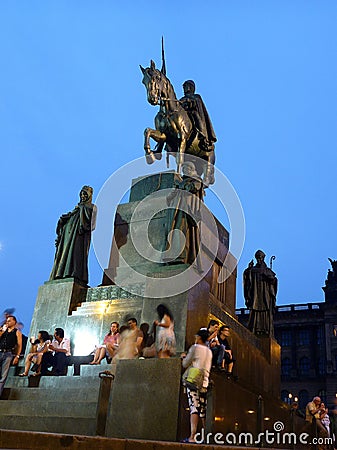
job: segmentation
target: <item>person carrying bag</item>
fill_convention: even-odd
[[[190,427],[191,429],[190,436],[182,442],[195,442],[195,437],[197,429],[199,418],[202,420],[202,426],[205,427],[206,407],[206,399],[207,389],[209,382],[209,378],[212,362],[212,353],[206,344],[209,334],[207,328],[202,328],[195,334],[195,344],[191,346],[187,354],[187,355],[182,354],[182,365],[186,370],[181,381],[185,387],[188,399],[190,414]]]

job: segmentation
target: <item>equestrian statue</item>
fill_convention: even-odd
[[[159,111],[155,118],[155,129],[146,128],[144,132],[145,139],[144,144],[146,160],[148,164],[161,159],[164,146],[167,153],[167,165],[170,154],[175,157],[177,165],[177,172],[180,173],[182,165],[187,160],[193,162],[197,172],[202,179],[205,187],[214,183],[214,170],[215,156],[214,145],[216,138],[212,124],[201,96],[195,93],[195,83],[191,80],[186,81],[183,86],[184,92],[184,97],[177,99],[174,89],[166,74],[164,51],[162,50],[163,59],[161,71],[155,67],[155,63],[151,60],[150,67],[144,68],[140,66],[143,76],[142,81],[146,88],[148,102],[154,106],[159,105]],[[155,149],[151,151],[150,138],[157,142]]]

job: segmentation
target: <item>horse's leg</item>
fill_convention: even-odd
[[[165,142],[166,141],[162,141],[158,143],[153,151],[154,156],[157,160],[161,160],[162,158],[162,152]]]
[[[181,171],[181,167],[184,162],[185,151],[186,151],[188,139],[190,137],[192,130],[192,124],[185,110],[182,107],[180,112],[176,112],[171,121],[170,122],[171,126],[176,134],[179,143],[178,147],[178,151],[176,154],[177,171],[180,175]]]
[[[162,146],[159,145],[159,149],[157,153],[159,153],[157,155],[151,150],[150,143],[150,138],[154,139],[157,143],[162,144],[166,141],[166,135],[158,130],[155,130],[150,128],[146,128],[144,131],[144,148],[146,155],[146,160],[148,164],[152,164],[155,160],[156,159],[160,159],[161,157],[161,152]],[[159,155],[160,153],[160,157],[158,157]]]
[[[186,148],[187,141],[186,138],[182,138],[181,141],[178,151],[176,154],[177,172],[178,173],[180,174],[182,165],[184,162],[184,156]]]
[[[207,186],[211,184],[214,184],[215,180],[214,175],[215,152],[211,151],[209,154],[205,164],[204,175],[203,183]]]

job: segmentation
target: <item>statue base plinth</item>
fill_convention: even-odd
[[[212,372],[214,387],[210,394],[208,416],[206,422],[208,429],[232,429],[235,420],[244,431],[256,432],[259,418],[264,417],[262,403],[265,399],[265,414],[283,421],[288,412],[284,412],[278,399],[280,391],[280,346],[271,338],[260,339],[239,323],[235,314],[236,284],[236,259],[229,251],[229,233],[213,215],[216,230],[205,220],[201,224],[203,262],[200,270],[189,262],[168,264],[151,257],[146,257],[138,252],[130,231],[148,246],[156,254],[166,250],[169,214],[165,208],[167,197],[166,188],[172,188],[174,183],[174,172],[168,172],[133,180],[129,203],[118,205],[114,226],[114,238],[108,267],[105,271],[101,286],[88,288],[71,279],[50,281],[40,287],[30,333],[36,335],[38,330],[45,329],[51,332],[57,327],[64,328],[66,336],[70,338],[74,355],[87,355],[93,350],[95,345],[102,342],[113,320],[123,325],[132,317],[137,318],[138,324],[151,325],[157,317],[156,308],[161,303],[166,304],[173,313],[178,357],[167,360],[120,360],[111,394],[106,429],[107,436],[162,440],[176,440],[188,435],[186,429],[179,435],[184,426],[178,423],[188,419],[186,397],[180,390],[181,373],[179,353],[188,349],[195,342],[195,334],[199,328],[206,327],[210,319],[215,319],[231,328],[230,344],[236,360],[233,371],[238,378],[228,380],[222,372]],[[238,400],[230,413],[223,399],[232,397]],[[153,398],[160,399],[158,407],[153,405]],[[254,411],[255,416],[245,414],[248,408]],[[217,245],[216,253],[211,253],[214,241]],[[214,422],[213,417],[219,417],[223,422]],[[141,410],[135,409],[135,405],[145,405]],[[149,202],[139,203],[151,195]],[[220,274],[224,274],[224,282],[219,281]],[[150,238],[151,246],[146,243],[146,238]],[[129,421],[134,414],[137,420]],[[80,374],[85,379],[85,369]]]

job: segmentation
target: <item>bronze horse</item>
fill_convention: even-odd
[[[177,172],[180,173],[182,165],[185,159],[193,162],[199,176],[203,175],[203,183],[207,186],[214,183],[214,167],[215,157],[214,150],[210,151],[205,151],[199,144],[198,134],[189,116],[177,98],[173,87],[170,81],[166,76],[165,71],[165,66],[160,70],[156,69],[155,64],[151,59],[150,67],[146,68],[140,67],[144,76],[142,81],[147,90],[147,98],[149,103],[154,106],[159,104],[160,108],[158,113],[155,117],[155,129],[147,128],[144,131],[145,140],[144,147],[147,163],[151,164],[157,159],[161,159],[164,145],[166,143],[166,151],[171,155],[175,156],[177,165]],[[152,151],[150,145],[150,138],[157,142],[156,148]]]

